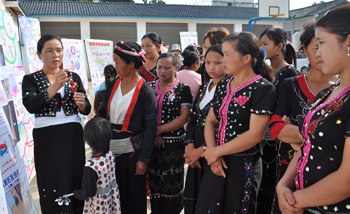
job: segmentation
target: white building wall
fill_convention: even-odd
[[[146,30],[146,22],[144,21],[138,21],[136,26],[137,26],[137,30],[136,28],[137,34],[137,43],[138,41],[141,45],[141,40],[143,36],[147,33]]]
[[[314,22],[316,21],[316,17],[305,17],[307,18],[295,19],[294,20],[294,31],[302,31],[304,23],[308,22],[309,21],[314,21]],[[283,29],[286,31],[292,31],[292,24],[293,26],[292,22],[288,23],[284,23],[283,25]]]
[[[91,38],[90,29],[90,22],[86,20],[80,22],[80,26],[81,40],[89,39]]]
[[[202,23],[210,24],[214,24],[220,27],[220,24],[228,24],[233,25],[233,29],[227,29],[231,32],[238,32],[242,31],[243,24],[248,24],[248,21],[243,21],[221,20],[217,20],[209,19],[211,20],[200,19],[196,20],[196,19],[192,20],[184,19],[151,19],[133,18],[131,19],[123,18],[71,18],[49,17],[40,17],[40,22],[80,22],[81,39],[86,39],[91,38],[90,26],[90,22],[132,22],[136,23],[137,42],[140,42],[143,35],[147,33],[146,27],[146,23],[187,23],[187,30],[193,32],[197,32],[197,24],[204,24]],[[262,21],[258,21],[257,25],[270,25],[277,27],[281,27],[278,22]]]
[[[195,29],[197,23],[220,24],[232,24],[236,26],[238,26],[244,24],[248,24],[248,21],[244,21],[222,20],[216,20],[212,19],[208,20],[200,19],[196,20],[180,19],[140,19],[132,18],[134,19],[118,18],[69,18],[49,17],[40,17],[40,21],[43,22],[85,22],[86,24],[90,22],[136,22],[138,26],[137,29],[141,31],[146,28],[145,23],[150,22],[155,23],[153,22],[164,23],[187,23],[189,28],[191,29]],[[256,24],[259,25],[278,25],[279,27],[279,22],[260,21]],[[239,27],[235,28],[234,30],[239,30]],[[231,31],[234,29],[228,29]],[[143,36],[146,32],[142,34]]]
[[[5,11],[5,0],[1,0],[0,3],[0,9]]]

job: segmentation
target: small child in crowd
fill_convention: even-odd
[[[94,102],[94,109],[95,117],[99,116],[98,115],[98,112],[104,100],[106,92],[106,90],[100,90],[96,92]]]
[[[83,213],[97,213],[95,212],[121,214],[119,190],[116,180],[115,169],[115,158],[111,151],[109,151],[112,132],[109,122],[103,118],[95,117],[87,123],[84,129],[84,139],[92,149],[92,156],[85,165],[82,184],[82,188],[74,191],[74,198],[81,200],[85,200],[84,211]]]

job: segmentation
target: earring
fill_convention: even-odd
[[[277,53],[277,56],[279,56],[279,50]]]
[[[246,65],[247,63],[245,60],[244,64]]]
[[[348,51],[347,56],[350,57],[350,47],[348,47]]]

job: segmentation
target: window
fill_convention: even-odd
[[[126,42],[127,41],[137,41],[136,23],[134,22],[90,22],[90,34],[91,32],[90,38],[93,39],[109,40],[113,41],[114,45],[121,40]]]
[[[42,35],[45,35],[50,34],[58,36],[62,38],[79,39],[81,39],[80,28],[80,22],[40,22],[41,32]]]

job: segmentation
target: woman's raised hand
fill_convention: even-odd
[[[64,69],[57,71],[55,74],[55,80],[54,84],[55,84],[61,88],[63,85],[64,87],[65,82],[69,81],[68,80],[67,75],[66,73],[70,70],[68,69]]]

